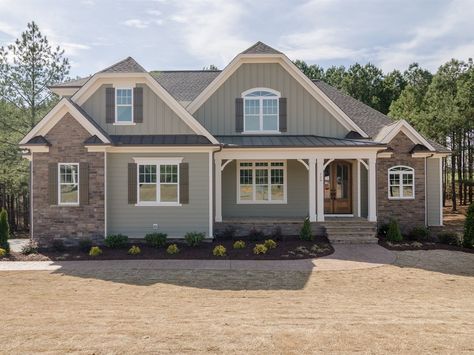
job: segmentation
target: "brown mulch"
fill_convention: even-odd
[[[400,243],[390,243],[383,239],[379,239],[378,244],[387,249],[397,251],[402,251],[425,250],[446,250],[463,252],[468,253],[474,253],[474,249],[458,246],[452,245],[433,242],[422,242],[404,241]]]
[[[274,249],[269,249],[266,254],[261,254],[257,255],[253,253],[253,249],[256,244],[264,243],[264,241],[251,241],[245,240],[247,246],[243,249],[234,249],[232,240],[205,242],[196,247],[190,247],[183,242],[175,242],[180,250],[178,254],[171,255],[166,252],[166,247],[162,248],[154,248],[142,243],[131,243],[127,248],[113,249],[101,246],[103,253],[99,256],[93,257],[88,255],[88,253],[77,248],[69,248],[63,252],[51,250],[41,250],[36,254],[24,255],[19,253],[12,252],[9,257],[0,259],[2,261],[42,261],[89,260],[119,260],[154,259],[210,259],[257,260],[290,260],[321,257],[329,255],[335,252],[326,237],[318,237],[311,241],[305,241],[301,240],[297,237],[290,237],[277,241],[277,247]],[[216,245],[222,245],[226,248],[227,256],[223,257],[215,257],[212,252]],[[141,251],[139,255],[129,255],[128,250],[132,244],[140,247]],[[304,247],[311,253],[303,253],[294,251],[299,247]],[[318,249],[310,251],[316,245]],[[167,245],[174,243],[170,242]]]

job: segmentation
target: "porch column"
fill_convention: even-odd
[[[317,221],[320,222],[324,222],[324,167],[324,158],[318,158],[317,161]]]
[[[316,159],[311,157],[308,161],[309,169],[309,182],[308,180],[309,186],[309,219],[312,223],[316,221],[316,185],[315,187],[316,181],[315,183],[316,177]]]
[[[222,159],[218,158],[215,158],[215,222],[222,222]]]
[[[372,157],[368,159],[368,217],[368,221],[375,222],[377,221],[376,212],[376,157]]]

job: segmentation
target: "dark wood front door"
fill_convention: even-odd
[[[352,214],[352,164],[344,161],[334,161],[326,167],[324,174],[324,206],[326,214]]]

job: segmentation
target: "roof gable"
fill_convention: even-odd
[[[242,52],[240,53],[245,54],[280,54],[282,53],[273,48],[260,41],[258,41],[253,45]]]
[[[128,57],[116,63],[99,72],[100,73],[143,73],[147,71],[131,57]]]

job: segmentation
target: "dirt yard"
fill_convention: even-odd
[[[109,271],[93,272],[2,272],[0,286],[2,312],[0,324],[1,353],[140,353],[305,353],[348,352],[375,353],[393,352],[414,353],[451,353],[474,352],[474,254],[436,250],[399,252],[396,264],[366,270],[299,272],[177,271],[130,270],[126,272]]]

